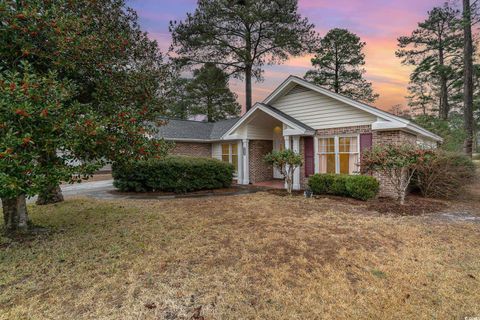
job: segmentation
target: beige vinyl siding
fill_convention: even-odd
[[[264,127],[257,125],[248,124],[247,127],[247,138],[251,140],[272,140],[273,138],[273,132],[271,127],[270,126]]]
[[[354,126],[365,125],[369,125],[376,121],[376,117],[368,113],[333,99],[311,90],[305,91],[296,89],[290,92],[272,103],[272,106],[278,109],[315,129],[319,129]]]

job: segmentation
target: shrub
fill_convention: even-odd
[[[328,194],[331,192],[333,183],[336,175],[334,174],[316,174],[309,177],[308,184],[310,188],[314,194]]]
[[[215,189],[230,186],[233,178],[234,168],[231,164],[208,158],[198,158],[188,157],[170,156],[163,159],[152,159],[114,165],[113,170],[114,186],[122,191],[133,191],[137,192],[158,191],[163,191],[179,193],[189,192],[193,191]]]
[[[379,190],[379,183],[375,178],[370,176],[354,175],[350,176],[348,175],[326,174],[315,174],[309,178],[308,185],[314,194],[327,194],[350,197],[361,200],[367,200],[375,197]]]
[[[280,151],[273,151],[265,156],[264,159],[265,162],[271,165],[279,170],[283,176],[287,185],[287,192],[291,195],[293,187],[294,174],[295,170],[303,165],[303,157],[299,154],[290,149]]]
[[[331,193],[338,196],[346,196],[348,197],[349,195],[346,188],[346,183],[349,177],[348,175],[335,175],[333,182],[331,186]]]
[[[347,180],[345,185],[347,193],[350,197],[357,199],[366,201],[366,200],[374,198],[378,194],[379,190],[379,182],[374,177],[370,176],[364,176],[358,175],[360,176],[349,176]]]
[[[386,145],[377,146],[363,153],[361,158],[362,168],[362,172],[366,172],[370,173],[375,172],[382,174],[390,183],[393,187],[397,198],[403,206],[405,202],[405,196],[419,164],[423,163],[433,156],[434,151],[429,149],[421,149],[409,144],[390,144]]]
[[[447,198],[452,198],[460,195],[463,191],[465,186],[472,181],[475,175],[475,165],[471,159],[459,153],[451,153],[437,150],[434,155],[417,166],[416,174],[414,178],[414,184],[420,191],[422,195],[426,197]]]

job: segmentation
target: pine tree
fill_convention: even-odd
[[[435,7],[428,14],[428,18],[424,21],[418,24],[418,28],[412,32],[411,36],[403,36],[398,39],[398,44],[399,48],[395,54],[402,59],[402,63],[414,66],[415,69],[411,77],[412,83],[419,79],[428,79],[432,87],[430,90],[439,92],[437,102],[440,118],[447,119],[452,107],[451,105],[454,94],[452,93],[458,85],[460,71],[462,68],[462,59],[460,59],[460,52],[462,35],[459,29],[459,11],[452,8],[447,3],[442,7]]]
[[[307,52],[316,40],[316,35],[313,24],[298,14],[298,0],[244,0],[240,1],[222,0],[199,0],[197,8],[193,14],[189,13],[184,21],[170,23],[170,30],[173,40],[172,49],[176,54],[179,61],[189,64],[202,64],[210,62],[220,67],[229,74],[239,78],[245,77],[246,107],[248,111],[252,105],[252,78],[262,81],[263,65],[278,64],[288,60],[290,56],[297,56]]]
[[[336,28],[329,31],[321,40],[318,47],[315,51],[315,56],[312,60],[312,64],[315,69],[307,72],[305,78],[319,85],[338,93],[363,102],[372,103],[378,98],[378,94],[374,93],[371,83],[364,78],[365,71],[364,67],[365,63],[365,55],[362,51],[366,44],[356,35],[345,29],[340,29]]]
[[[207,63],[202,68],[195,70],[193,80],[187,86],[187,92],[189,103],[189,113],[192,115],[205,115],[208,122],[213,122],[240,115],[240,106],[236,100],[237,96],[229,88],[228,75],[212,63]]]

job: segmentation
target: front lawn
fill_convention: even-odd
[[[480,315],[480,224],[469,222],[449,222],[429,216],[383,216],[367,210],[367,205],[334,199],[311,199],[284,197],[266,192],[248,195],[212,198],[159,201],[136,200],[111,202],[80,199],[45,207],[32,206],[30,211],[34,222],[50,228],[51,233],[19,241],[2,238],[0,245],[0,319],[190,319],[196,311],[207,319],[461,319]]]

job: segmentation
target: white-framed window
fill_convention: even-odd
[[[228,162],[234,165],[236,174],[238,171],[238,144],[236,143],[226,143],[221,145],[222,153],[222,161],[227,162]]]
[[[319,173],[353,174],[358,173],[359,169],[359,135],[344,135],[340,136],[323,137],[318,139],[318,152],[317,156],[319,159]]]

